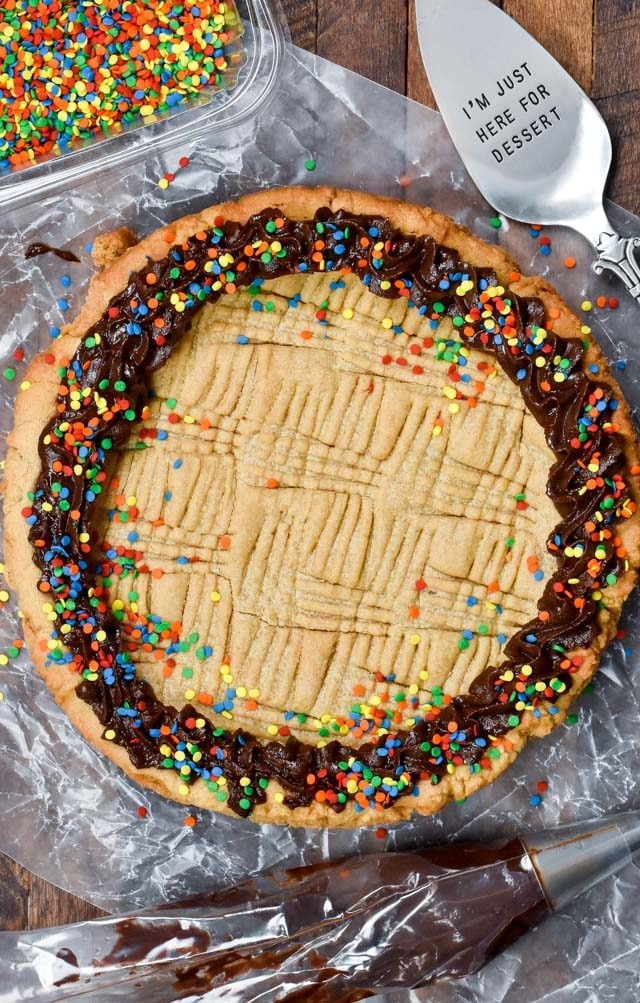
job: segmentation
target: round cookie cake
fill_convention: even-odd
[[[434,211],[385,198],[327,188],[263,191],[182,219],[139,241],[123,230],[96,241],[97,272],[80,315],[53,345],[57,366],[36,358],[28,374],[33,389],[19,397],[5,470],[6,567],[20,600],[29,652],[57,700],[83,736],[139,783],[182,802],[267,822],[310,825],[379,824],[434,811],[490,782],[513,761],[530,736],[542,736],[563,720],[571,701],[593,676],[640,564],[637,445],[626,404],[599,349],[558,294],[541,278],[522,278],[510,257]]]

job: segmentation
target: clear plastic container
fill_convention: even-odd
[[[273,92],[284,55],[288,32],[278,0],[235,0],[234,5],[242,25],[241,32],[231,48],[230,64],[221,88],[205,87],[185,105],[156,116],[152,123],[136,122],[112,135],[83,141],[80,146],[12,171],[0,179],[0,211],[30,203],[80,184],[99,173],[109,172],[153,154],[163,153],[205,135],[210,142],[212,132],[220,132],[257,113],[266,103]]]

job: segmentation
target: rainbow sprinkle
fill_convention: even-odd
[[[171,0],[146,3],[139,0],[76,0],[75,4],[59,0],[5,0],[0,21],[0,169],[29,165],[42,156],[61,153],[81,141],[123,130],[124,126],[154,121],[156,115],[172,111],[206,87],[221,88],[242,26],[232,3],[215,0],[200,0],[187,6]]]

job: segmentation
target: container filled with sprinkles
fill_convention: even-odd
[[[267,99],[277,78],[286,30],[277,6],[264,0],[207,0],[186,6],[170,0],[148,3],[137,0],[81,0],[74,4],[64,0],[10,0],[3,6],[0,41],[0,206],[40,197],[155,152],[171,149],[180,143],[230,126],[253,114]]]
[[[74,97],[65,86],[66,67],[45,58],[46,40],[59,29],[47,20],[56,3],[29,3],[33,27],[28,45],[21,45],[22,0],[9,0],[0,29],[0,46],[7,50],[0,88],[16,90],[37,65],[47,115],[0,117],[4,170],[0,182],[2,359],[0,363],[0,443],[12,428],[15,403],[35,393],[26,368],[38,352],[44,367],[55,365],[55,345],[85,299],[97,252],[105,253],[104,234],[132,230],[140,238],[187,215],[266,187],[318,184],[362,190],[435,207],[516,257],[525,272],[548,275],[586,325],[593,328],[629,403],[638,408],[640,351],[634,310],[615,286],[590,273],[591,251],[576,236],[509,223],[483,201],[465,173],[436,114],[334,65],[289,46],[275,3],[238,1],[233,8],[211,2],[189,9],[210,27],[197,34],[171,4],[110,3],[104,49],[97,66],[83,63],[84,39],[96,29],[90,4],[75,4],[85,21],[66,21],[77,84]],[[234,818],[166,799],[132,781],[87,743],[57,706],[26,653],[22,620],[12,590],[0,576],[0,850],[41,876],[113,913],[140,911],[197,896],[219,894],[260,874],[365,856],[391,858],[385,851],[412,851],[435,845],[503,840],[637,807],[639,701],[634,675],[640,634],[636,597],[595,681],[552,737],[530,744],[510,769],[491,786],[433,816],[391,825],[381,811],[378,828],[317,829],[257,824],[238,812]],[[548,999],[634,999],[640,962],[640,933],[630,921],[637,899],[637,872],[631,867],[568,904],[478,973],[407,995],[392,987],[388,1003],[498,999],[514,1003]],[[213,656],[206,638],[152,615],[137,617],[135,629],[152,656],[160,646],[188,657],[191,673]],[[178,481],[210,428],[197,423],[173,393],[166,400],[166,426],[137,438],[145,447],[177,429],[195,444],[171,468]],[[128,546],[104,555],[105,577],[127,577],[128,549],[136,551],[138,497],[122,491],[113,510]],[[359,886],[343,875],[331,891],[358,901]],[[214,583],[203,593],[202,608],[217,610],[224,591]],[[462,652],[474,642],[472,605],[458,642]],[[242,679],[224,711],[232,716],[237,698],[249,702],[254,698]],[[280,738],[294,725],[294,707],[271,724]],[[624,232],[638,225],[632,216],[610,206],[612,218]],[[270,311],[259,285],[253,293],[257,324]],[[247,339],[240,324],[232,346],[241,367]],[[491,915],[478,895],[479,923],[492,939]],[[150,76],[133,77],[138,53],[157,53],[143,62]],[[416,953],[397,932],[399,961]],[[537,583],[545,573],[533,557],[526,572]],[[234,690],[233,670],[222,661],[222,679]],[[205,518],[215,515],[216,497],[212,487]],[[286,916],[276,903],[272,924],[285,924]],[[133,582],[126,597],[129,611],[138,600]],[[174,561],[179,569],[193,556],[182,551]],[[188,376],[197,377],[202,367],[194,357]],[[64,993],[83,992],[82,984],[68,983]],[[136,8],[135,43],[127,43]],[[233,17],[233,40],[221,20]],[[457,543],[454,532],[445,545],[454,553]],[[356,956],[361,941],[348,937]],[[380,923],[387,921],[380,894]],[[20,48],[20,72],[12,68]],[[23,159],[30,143],[36,156]]]

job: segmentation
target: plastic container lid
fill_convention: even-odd
[[[229,69],[225,71],[222,88],[205,87],[190,101],[153,118],[149,124],[140,119],[114,134],[83,141],[82,145],[14,170],[0,178],[0,211],[38,200],[80,184],[98,173],[117,169],[128,163],[165,152],[195,140],[205,133],[210,141],[212,130],[221,131],[255,115],[265,104],[274,89],[283,59],[288,32],[278,0],[235,0],[234,5],[242,27],[230,50]]]

